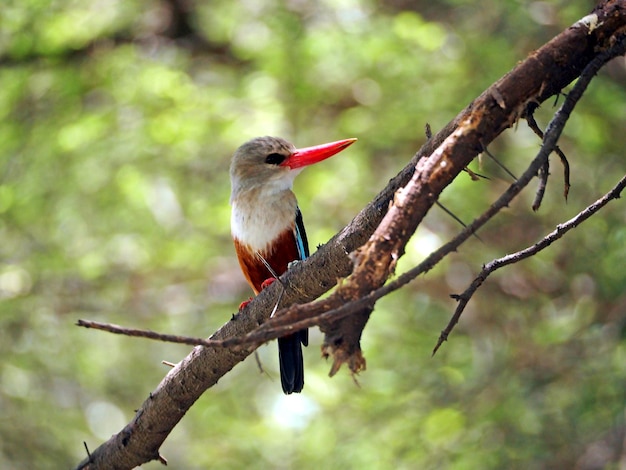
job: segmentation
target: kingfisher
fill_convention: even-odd
[[[287,270],[290,263],[306,259],[309,255],[309,247],[301,213],[292,189],[294,179],[305,167],[328,158],[345,149],[358,139],[353,138],[300,149],[282,138],[265,136],[252,139],[238,148],[233,156],[230,168],[231,189],[231,231],[240,267],[248,283],[256,295]],[[304,372],[302,345],[308,346],[308,329],[304,329],[278,339],[280,373],[283,392],[287,394],[302,392],[304,384]],[[249,302],[242,302],[241,309]]]

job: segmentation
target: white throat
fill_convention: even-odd
[[[295,218],[297,207],[297,201],[291,189],[291,184],[287,189],[283,186],[281,190],[270,185],[252,189],[244,192],[234,192],[231,198],[232,209],[231,214],[231,233],[234,238],[245,244],[249,245],[252,250],[261,252],[266,251],[272,241],[276,239],[282,232],[289,229],[293,230],[295,226]]]

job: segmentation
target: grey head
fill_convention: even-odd
[[[301,169],[293,169],[283,164],[296,150],[295,146],[282,138],[266,136],[255,138],[245,143],[238,148],[233,156],[230,168],[230,174],[232,190],[231,195],[231,203],[239,194],[252,190],[261,190],[273,193],[291,189],[295,177]]]

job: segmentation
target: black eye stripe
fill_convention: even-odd
[[[270,153],[265,159],[265,163],[269,164],[278,165],[282,163],[286,158],[287,157],[278,153]]]

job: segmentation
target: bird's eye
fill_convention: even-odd
[[[278,153],[270,153],[265,159],[265,163],[275,165],[280,165],[285,159],[287,157]]]

